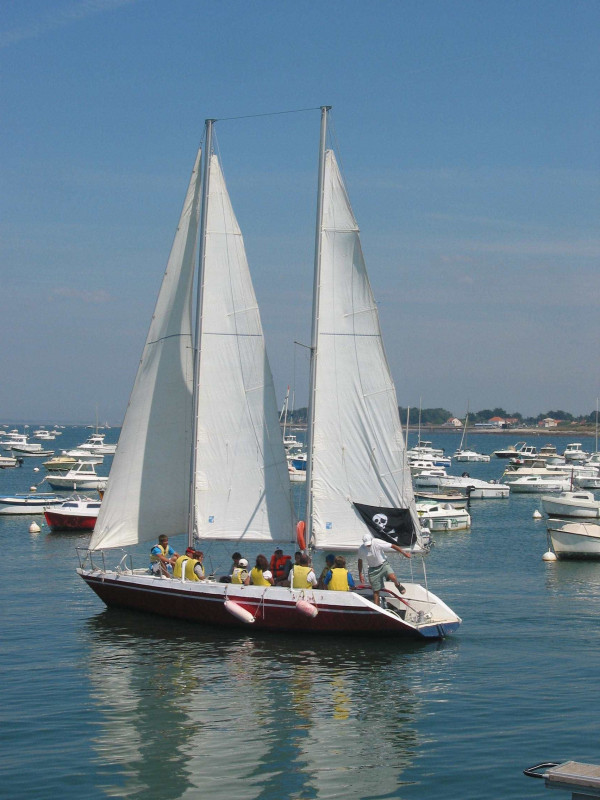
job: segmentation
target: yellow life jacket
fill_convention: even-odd
[[[258,586],[271,586],[270,582],[265,578],[263,576],[263,571],[255,567],[251,570],[251,584]]]
[[[310,566],[295,565],[292,569],[293,577],[291,584],[292,588],[312,588],[312,583],[309,582],[307,578],[312,569]]]
[[[331,571],[332,577],[327,586],[328,590],[349,591],[348,573],[346,568],[333,568]]]
[[[235,567],[232,572],[231,581],[232,584],[243,584],[248,574],[247,569],[243,567]]]
[[[150,557],[151,563],[155,563],[160,560],[158,554],[152,553],[152,552],[157,546],[160,550],[160,554],[166,557],[167,553],[165,549],[162,545],[158,544],[152,546]]]
[[[176,561],[173,568],[173,577],[182,578],[182,566],[184,561],[186,562],[185,567],[185,579],[191,581],[196,581],[201,580],[195,572],[195,565],[201,563],[196,559],[191,558],[185,555],[181,555]],[[201,566],[203,575],[204,577],[204,568],[202,564]]]

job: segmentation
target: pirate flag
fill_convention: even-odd
[[[409,547],[415,543],[417,539],[412,517],[409,509],[383,508],[354,503],[354,506],[374,537],[399,546]]]

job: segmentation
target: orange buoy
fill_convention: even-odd
[[[303,552],[306,549],[305,534],[305,522],[301,519],[297,524],[296,534],[297,540],[298,545]]]

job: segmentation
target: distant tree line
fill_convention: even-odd
[[[550,418],[564,423],[595,424],[596,416],[595,409],[587,415],[575,416],[562,410],[550,410],[533,417],[525,417],[519,412],[508,412],[502,408],[486,409],[475,412],[469,412],[469,424],[486,423],[494,417],[517,420],[516,425],[535,425],[546,418]],[[442,425],[455,416],[453,413],[443,408],[432,408],[420,410],[421,425]],[[297,424],[302,425],[307,423],[307,408],[303,407],[289,412],[287,418],[288,424]],[[418,425],[419,410],[411,407],[409,421],[411,426]],[[407,408],[399,407],[399,412],[402,425],[406,425],[407,413]],[[457,417],[464,422],[464,417]]]

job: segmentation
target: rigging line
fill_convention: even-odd
[[[217,118],[215,122],[229,121],[261,117],[300,113],[311,111],[318,111],[322,107],[313,107],[283,111],[262,113],[258,114],[246,115],[224,118]]]

